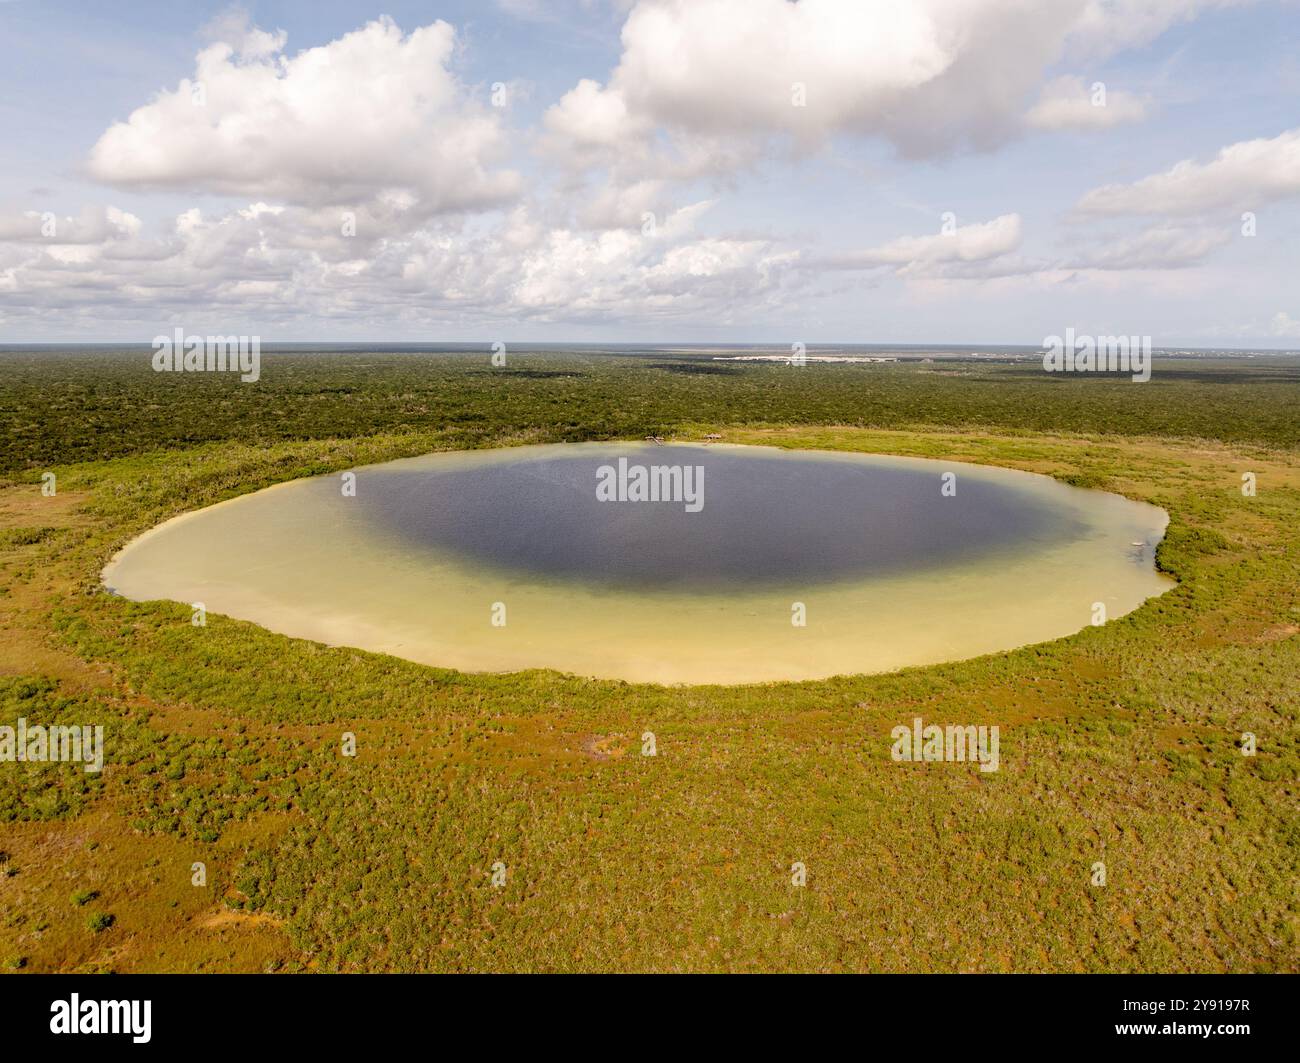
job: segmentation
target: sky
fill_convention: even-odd
[[[147,342],[161,332],[261,335],[263,341],[1040,344],[1050,335],[1151,335],[1155,346],[1300,348],[1300,3],[1281,0],[488,0],[470,3],[136,2],[128,5],[0,0],[0,342]]]

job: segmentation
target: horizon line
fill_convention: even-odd
[[[485,340],[327,339],[293,340],[266,339],[258,337],[261,346],[370,346],[444,347],[456,350],[491,349],[494,343],[545,348],[574,347],[629,347],[701,349],[730,348],[790,348],[790,340],[746,341],[558,340]],[[916,350],[1007,348],[1036,351],[1043,350],[1043,343],[999,342],[957,342],[828,341],[803,341],[806,349],[837,347]],[[0,349],[24,347],[153,347],[153,340],[107,340],[57,339],[53,340],[0,340]],[[1153,344],[1152,351],[1222,352],[1300,354],[1300,347],[1238,346],[1207,346],[1191,344]]]

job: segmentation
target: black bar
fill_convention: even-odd
[[[94,1048],[116,1042],[130,1050],[288,1048],[339,1051],[392,1047],[404,1040],[490,1054],[515,1044],[533,1048],[566,1044],[585,1052],[623,1051],[630,1040],[674,1052],[713,1044],[736,1047],[756,1037],[786,1040],[818,1055],[831,1046],[825,1035],[849,1036],[862,1049],[896,1043],[920,1051],[936,1048],[1053,1050],[1127,1045],[1145,1049],[1223,1053],[1242,1048],[1294,1048],[1296,980],[1284,975],[1047,975],[705,976],[135,975],[131,976],[21,975],[5,979],[0,997],[6,1048],[33,1046]],[[87,1002],[130,1001],[149,1003],[148,1043],[136,1043],[131,1034],[51,1033],[57,1001],[71,1005],[73,993],[84,1014]]]

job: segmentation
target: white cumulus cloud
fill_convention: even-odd
[[[908,157],[929,157],[967,148],[987,149],[1018,134],[1047,69],[1080,49],[1099,55],[1149,41],[1166,27],[1216,3],[1210,0],[873,0],[639,0],[623,25],[621,58],[604,84],[584,78],[547,112],[547,127],[582,151],[600,147],[621,151],[644,142],[648,130],[662,130],[678,142],[685,136],[715,140],[785,136],[807,146],[837,135],[881,137]],[[1083,112],[1064,95],[1076,82],[1058,80],[1032,111],[1032,125],[1051,128],[1085,124],[1095,127],[1138,118],[1143,102],[1121,92],[1114,94],[1104,115]]]
[[[514,196],[520,181],[514,173],[492,168],[504,144],[498,115],[468,100],[448,67],[455,43],[455,30],[442,21],[405,33],[386,16],[324,45],[288,55],[284,38],[228,21],[214,25],[211,31],[229,39],[216,41],[198,53],[194,76],[165,91],[105,132],[91,150],[88,170],[98,179],[125,188],[171,188],[269,199],[314,206],[348,204],[398,189],[410,195],[413,209],[422,214],[482,207]]]
[[[1222,148],[1213,160],[1203,163],[1184,159],[1163,173],[1152,175],[1130,184],[1109,184],[1087,193],[1076,207],[1082,213],[1105,215],[1143,214],[1164,215],[1188,215],[1226,208],[1247,210],[1278,199],[1300,195],[1300,129],[1292,129],[1274,137],[1242,141]]]

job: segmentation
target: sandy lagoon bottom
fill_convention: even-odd
[[[105,584],[132,600],[172,599],[261,625],[276,632],[468,671],[552,668],[581,675],[667,683],[729,683],[816,678],[956,660],[1058,638],[1092,624],[1096,602],[1113,620],[1174,585],[1154,569],[1154,550],[1168,522],[1163,509],[1019,471],[930,460],[747,447],[600,443],[435,454],[355,469],[355,495],[345,494],[338,474],[282,484],[167,521],[125,547],[104,571]],[[703,467],[702,505],[693,513],[681,502],[600,501],[599,468],[638,464]],[[943,493],[944,474],[955,473],[955,494]]]

